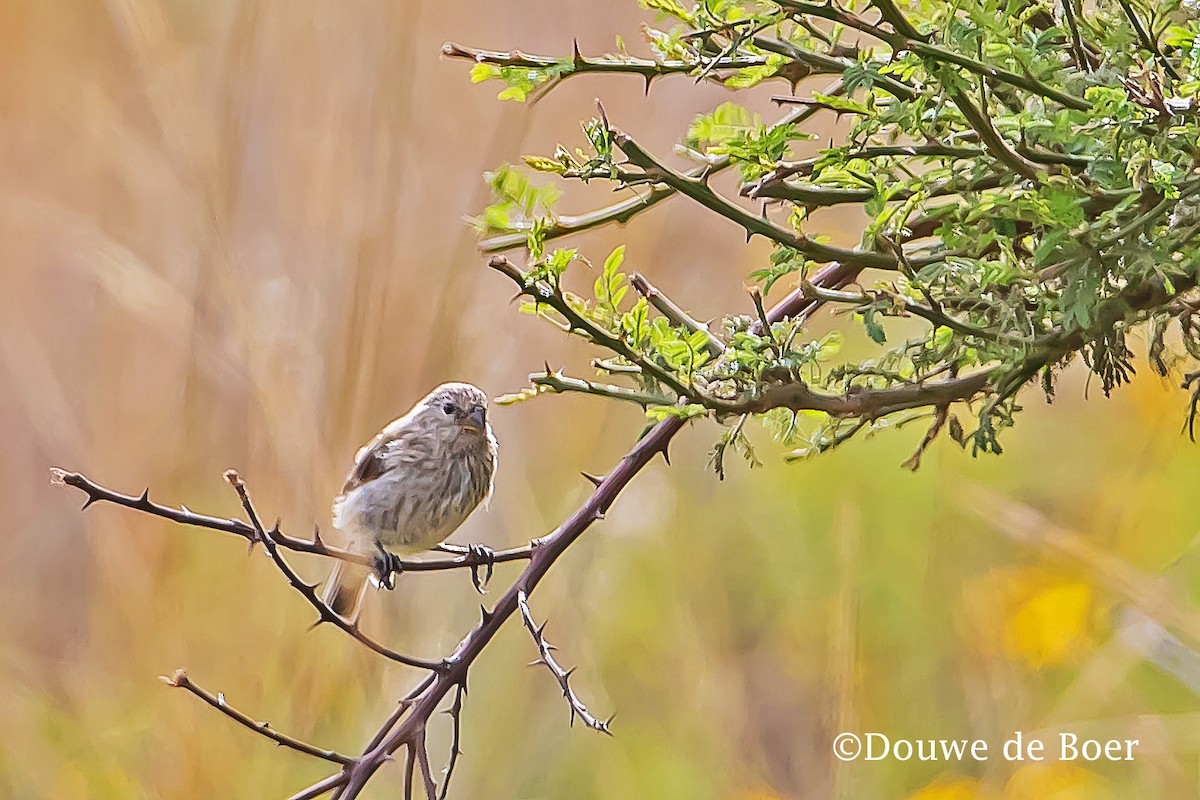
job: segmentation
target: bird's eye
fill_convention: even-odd
[[[447,403],[441,407],[445,414],[451,415],[455,412],[455,408],[453,404]]]

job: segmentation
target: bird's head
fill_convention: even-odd
[[[486,441],[490,431],[487,415],[487,396],[482,390],[470,384],[462,383],[446,383],[437,387],[418,404],[417,413],[428,428],[436,432],[440,440],[446,443],[467,445]]]

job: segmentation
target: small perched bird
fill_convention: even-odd
[[[487,396],[481,389],[466,383],[446,383],[433,390],[404,416],[393,421],[357,453],[354,465],[333,505],[333,525],[347,537],[348,550],[377,557],[376,575],[385,580],[389,572],[388,550],[405,556],[432,549],[449,537],[492,492],[498,445],[487,417]],[[368,567],[338,560],[325,588],[323,599],[335,612],[350,619],[355,616],[371,571]]]

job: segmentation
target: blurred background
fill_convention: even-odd
[[[317,744],[356,754],[416,675],[375,657],[334,629],[305,632],[314,615],[267,561],[233,536],[181,528],[104,504],[79,514],[80,493],[48,485],[48,466],[80,470],[109,487],[219,515],[240,513],[221,471],[240,469],[264,514],[298,536],[328,522],[328,506],[358,446],[440,380],[471,380],[495,396],[519,388],[544,361],[581,370],[594,353],[510,305],[512,286],[486,269],[464,218],[486,205],[485,169],[580,139],[578,126],[601,96],[612,120],[664,155],[692,116],[730,98],[720,87],[659,80],[646,97],[639,79],[575,78],[533,107],[495,101],[496,84],[470,85],[467,64],[440,59],[441,42],[559,54],[610,51],[617,32],[640,54],[636,4],[533,1],[519,4],[213,2],[126,0],[18,2],[0,4],[0,442],[0,537],[0,796],[16,798],[284,797],[328,773],[325,764],[276,748],[155,678],[179,668],[250,715]],[[723,484],[705,466],[717,427],[697,423],[673,445],[673,467],[655,462],[553,571],[530,601],[592,710],[617,714],[613,739],[568,726],[568,710],[520,625],[511,624],[474,668],[453,797],[552,798],[1175,798],[1200,797],[1196,646],[1200,645],[1196,497],[1200,450],[1180,434],[1186,396],[1145,370],[1110,401],[1069,373],[1052,407],[1032,392],[1003,456],[974,459],[946,440],[936,443],[915,475],[900,468],[923,431],[886,431],[820,459],[789,465],[760,429],[761,469],[733,463]],[[587,397],[549,397],[494,412],[502,459],[491,509],[472,518],[454,541],[516,546],[550,530],[588,494],[578,471],[605,472],[644,425],[640,412]],[[765,261],[767,246],[676,198],[623,229],[600,230],[572,242],[598,262],[617,242],[628,242],[627,263],[702,318],[749,309],[744,276]],[[1014,731],[1142,740],[1133,764],[837,762],[830,742],[841,731],[879,731],[895,738],[984,738],[996,747]],[[478,602],[465,572],[407,577],[395,593],[371,596],[363,627],[398,648],[429,657],[447,653],[477,620]],[[614,199],[596,187],[559,203],[570,214]],[[857,219],[827,215],[824,228],[842,243],[855,243]],[[368,797],[397,797],[401,769],[381,774]],[[324,578],[326,564],[296,557],[306,577]],[[443,759],[449,732],[436,730],[430,752]],[[491,596],[517,572],[499,567]]]

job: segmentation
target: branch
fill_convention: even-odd
[[[965,377],[934,383],[918,383],[882,389],[852,388],[842,395],[814,391],[801,381],[770,385],[759,393],[737,400],[721,400],[710,397],[706,405],[721,414],[763,413],[774,408],[786,408],[794,411],[817,410],[838,418],[860,418],[875,419],[898,411],[929,406],[939,406],[959,401],[969,400],[988,389],[996,368],[993,367]]]
[[[540,658],[531,664],[544,664],[553,675],[559,684],[571,710],[570,725],[577,716],[591,729],[612,736],[609,728],[612,718],[603,721],[590,713],[582,701],[571,687],[569,681],[574,669],[568,670],[559,665],[552,655],[553,646],[546,641],[543,635],[545,623],[540,626],[535,623],[524,592],[518,592],[517,602],[525,625],[538,649]]]
[[[253,527],[239,520],[214,517],[196,513],[185,507],[174,508],[149,501],[147,488],[141,496],[124,495],[94,483],[84,475],[55,467],[50,469],[52,484],[73,486],[88,495],[82,510],[102,501],[189,526],[215,530],[240,536],[252,544],[260,541]],[[289,550],[342,560],[366,566],[374,566],[372,557],[324,544],[315,528],[313,538],[308,540],[291,537],[276,530],[272,539],[276,544]],[[437,571],[464,568],[486,567],[489,560],[485,554],[464,549],[461,556],[449,559],[399,560],[403,572]],[[530,546],[495,551],[493,561],[497,563],[528,559],[531,554]]]
[[[227,716],[256,733],[280,745],[311,756],[343,765],[354,764],[354,759],[331,750],[318,747],[272,729],[268,722],[259,722],[234,708],[227,703],[222,692],[214,695],[194,683],[183,669],[179,669],[171,676],[160,676],[160,680],[170,686],[184,689]]]
[[[874,188],[859,189],[826,187],[817,185],[788,183],[776,180],[771,174],[751,184],[744,185],[740,193],[753,199],[762,198],[782,199],[804,207],[828,207],[846,203],[863,204],[872,200],[880,193]],[[930,199],[970,192],[985,191],[1001,187],[1009,176],[1005,174],[992,174],[972,180],[950,179],[922,188],[906,188],[893,190],[886,198],[889,203],[907,201],[919,193]]]
[[[566,318],[568,331],[579,331],[594,343],[619,355],[631,363],[637,365],[645,376],[651,378],[668,387],[680,397],[690,397],[694,393],[667,370],[634,350],[623,340],[614,336],[580,314],[559,291],[543,282],[530,282],[528,277],[506,257],[497,255],[489,259],[488,266],[510,278],[518,287],[521,293],[530,297],[537,303],[545,304]]]
[[[315,591],[317,584],[309,584],[303,581],[282,556],[275,539],[277,532],[275,528],[269,531],[264,528],[251,502],[244,484],[236,471],[230,470],[223,476],[237,493],[259,539],[275,564],[289,582],[319,613],[318,624],[330,622],[373,651],[391,660],[413,667],[437,671],[446,668],[442,662],[415,658],[387,648],[362,632],[356,623],[348,622],[329,607]]]
[[[576,41],[571,57],[565,58],[526,54],[519,51],[504,52],[481,50],[447,42],[442,47],[442,56],[504,67],[516,67],[534,70],[562,69],[561,78],[579,74],[637,74],[649,81],[656,77],[674,74],[689,74],[701,69],[739,69],[766,65],[766,58],[744,56],[720,58],[711,62],[659,61],[628,56],[622,57],[606,56],[598,58],[588,58],[581,55]]]
[[[629,159],[631,163],[644,171],[644,176],[636,176],[652,182],[665,184],[745,229],[748,235],[759,234],[771,240],[797,250],[818,263],[838,262],[843,264],[884,269],[895,269],[900,265],[895,255],[863,250],[851,250],[816,242],[805,235],[777,225],[764,217],[757,216],[716,194],[704,180],[687,177],[667,167],[638,145],[628,134],[614,129],[612,133],[614,142]],[[912,259],[912,266],[919,267],[940,260],[936,258]]]
[[[894,52],[908,51],[920,56],[944,63],[956,65],[987,79],[996,80],[1025,90],[1042,97],[1053,100],[1066,107],[1077,110],[1087,110],[1091,106],[1086,100],[1059,90],[1031,77],[1017,74],[982,62],[970,57],[898,32],[890,32],[843,10],[832,4],[818,4],[801,0],[773,0],[778,5],[795,13],[823,18],[865,32],[889,45]]]
[[[1164,56],[1155,40],[1147,31],[1128,0],[1118,0],[1125,15],[1130,22],[1143,47],[1152,54],[1170,78],[1176,81],[1180,80],[1179,74]]]
[[[1000,162],[1028,180],[1037,181],[1040,173],[1037,166],[1017,153],[995,129],[990,120],[981,110],[976,107],[962,90],[947,86],[945,91],[979,135],[981,141],[989,152]]]
[[[529,382],[552,393],[572,392],[588,394],[636,404],[644,408],[651,406],[672,406],[677,402],[677,398],[664,395],[655,395],[633,389],[576,378],[569,377],[559,372],[548,371],[529,375]]]
[[[715,358],[724,353],[726,348],[723,342],[711,332],[707,324],[701,323],[693,318],[648,281],[641,273],[634,273],[629,280],[631,286],[676,327],[683,327],[696,332],[703,332],[707,340],[707,351]]]
[[[551,241],[613,223],[624,224],[641,212],[676,194],[676,189],[656,185],[645,195],[611,205],[582,215],[557,217],[544,231],[544,241]],[[484,254],[495,254],[527,245],[526,231],[488,237],[478,245]],[[715,175],[729,168],[734,162],[727,156],[722,156],[706,164],[684,173],[689,178],[698,179]],[[803,123],[817,113],[817,109],[797,109],[787,114],[772,126],[771,130],[787,125]],[[840,80],[825,89],[824,94],[835,96],[845,93]]]

